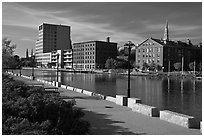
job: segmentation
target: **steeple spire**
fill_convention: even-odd
[[[26,58],[28,58],[28,48],[26,51]]]
[[[168,20],[166,20],[166,24],[165,29],[164,36],[163,40],[165,41],[169,41],[169,35],[168,24]]]
[[[31,49],[31,58],[33,55],[33,49]]]

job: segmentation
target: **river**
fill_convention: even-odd
[[[169,110],[180,113],[193,116],[200,121],[202,121],[202,82],[190,79],[164,78],[151,78],[143,76],[131,76],[130,81],[131,79],[131,86],[130,93],[131,97],[136,97],[141,99],[143,104],[145,104],[157,107],[160,110]],[[121,95],[127,95],[127,76],[120,75],[102,74],[78,73],[59,72],[59,80],[63,85],[67,85],[87,90],[105,95],[109,95],[115,97],[116,94]],[[50,71],[46,70],[42,71],[38,70],[35,70],[35,77],[43,79],[50,81],[56,81],[56,71]],[[31,75],[31,70],[22,70],[22,74],[29,76]],[[19,73],[19,70],[15,70],[14,73]]]

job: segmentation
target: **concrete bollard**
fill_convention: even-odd
[[[52,82],[49,81],[48,84],[52,85]]]
[[[30,79],[33,80],[36,78],[34,76],[30,76]]]
[[[192,116],[190,116],[174,112],[167,110],[162,110],[164,111],[160,111],[160,119],[163,120],[168,121],[168,122],[176,124],[184,127],[191,128],[196,128],[198,127],[198,123],[197,123],[195,118]]]
[[[74,91],[80,93],[82,93],[83,90],[78,88],[75,88]]]
[[[116,104],[123,106],[127,106],[127,96],[123,95],[116,95]]]
[[[159,117],[159,112],[157,108],[153,106],[143,105],[145,104],[135,103],[137,104],[132,104],[132,111],[134,111],[148,116],[155,117]]]
[[[98,93],[94,93],[91,95],[104,100],[106,97],[106,96]]]
[[[58,87],[62,86],[61,85],[61,82],[56,82],[55,86]]]
[[[200,123],[200,131],[202,134],[202,120]]]
[[[56,82],[54,80],[52,83],[52,86],[56,86]]]
[[[82,93],[87,95],[92,96],[93,93],[89,91],[85,90],[83,90]]]
[[[116,98],[110,96],[106,96],[105,99],[105,100],[110,101],[116,103]]]
[[[65,85],[61,85],[61,88],[65,88],[65,90],[67,86]]]
[[[133,107],[133,104],[140,103],[141,103],[141,99],[137,98],[128,98],[128,107],[131,108]]]
[[[73,91],[73,87],[67,86],[66,89],[69,90]]]

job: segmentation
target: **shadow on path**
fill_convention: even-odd
[[[95,113],[91,111],[89,111],[84,108],[78,108],[81,109],[85,114],[85,116],[81,119],[83,119],[89,122],[91,126],[90,127],[90,135],[144,135],[147,133],[134,133],[128,130],[128,128],[121,127],[120,125],[124,123],[124,122],[119,121],[115,121],[109,118],[107,114]]]

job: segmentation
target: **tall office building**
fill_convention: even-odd
[[[43,64],[43,54],[49,52],[57,50],[65,50],[73,48],[71,47],[70,30],[70,26],[59,25],[43,23],[43,24],[39,26],[38,31],[39,31],[38,38],[36,42],[35,51],[35,55],[38,67],[39,66],[45,65],[47,64]]]

